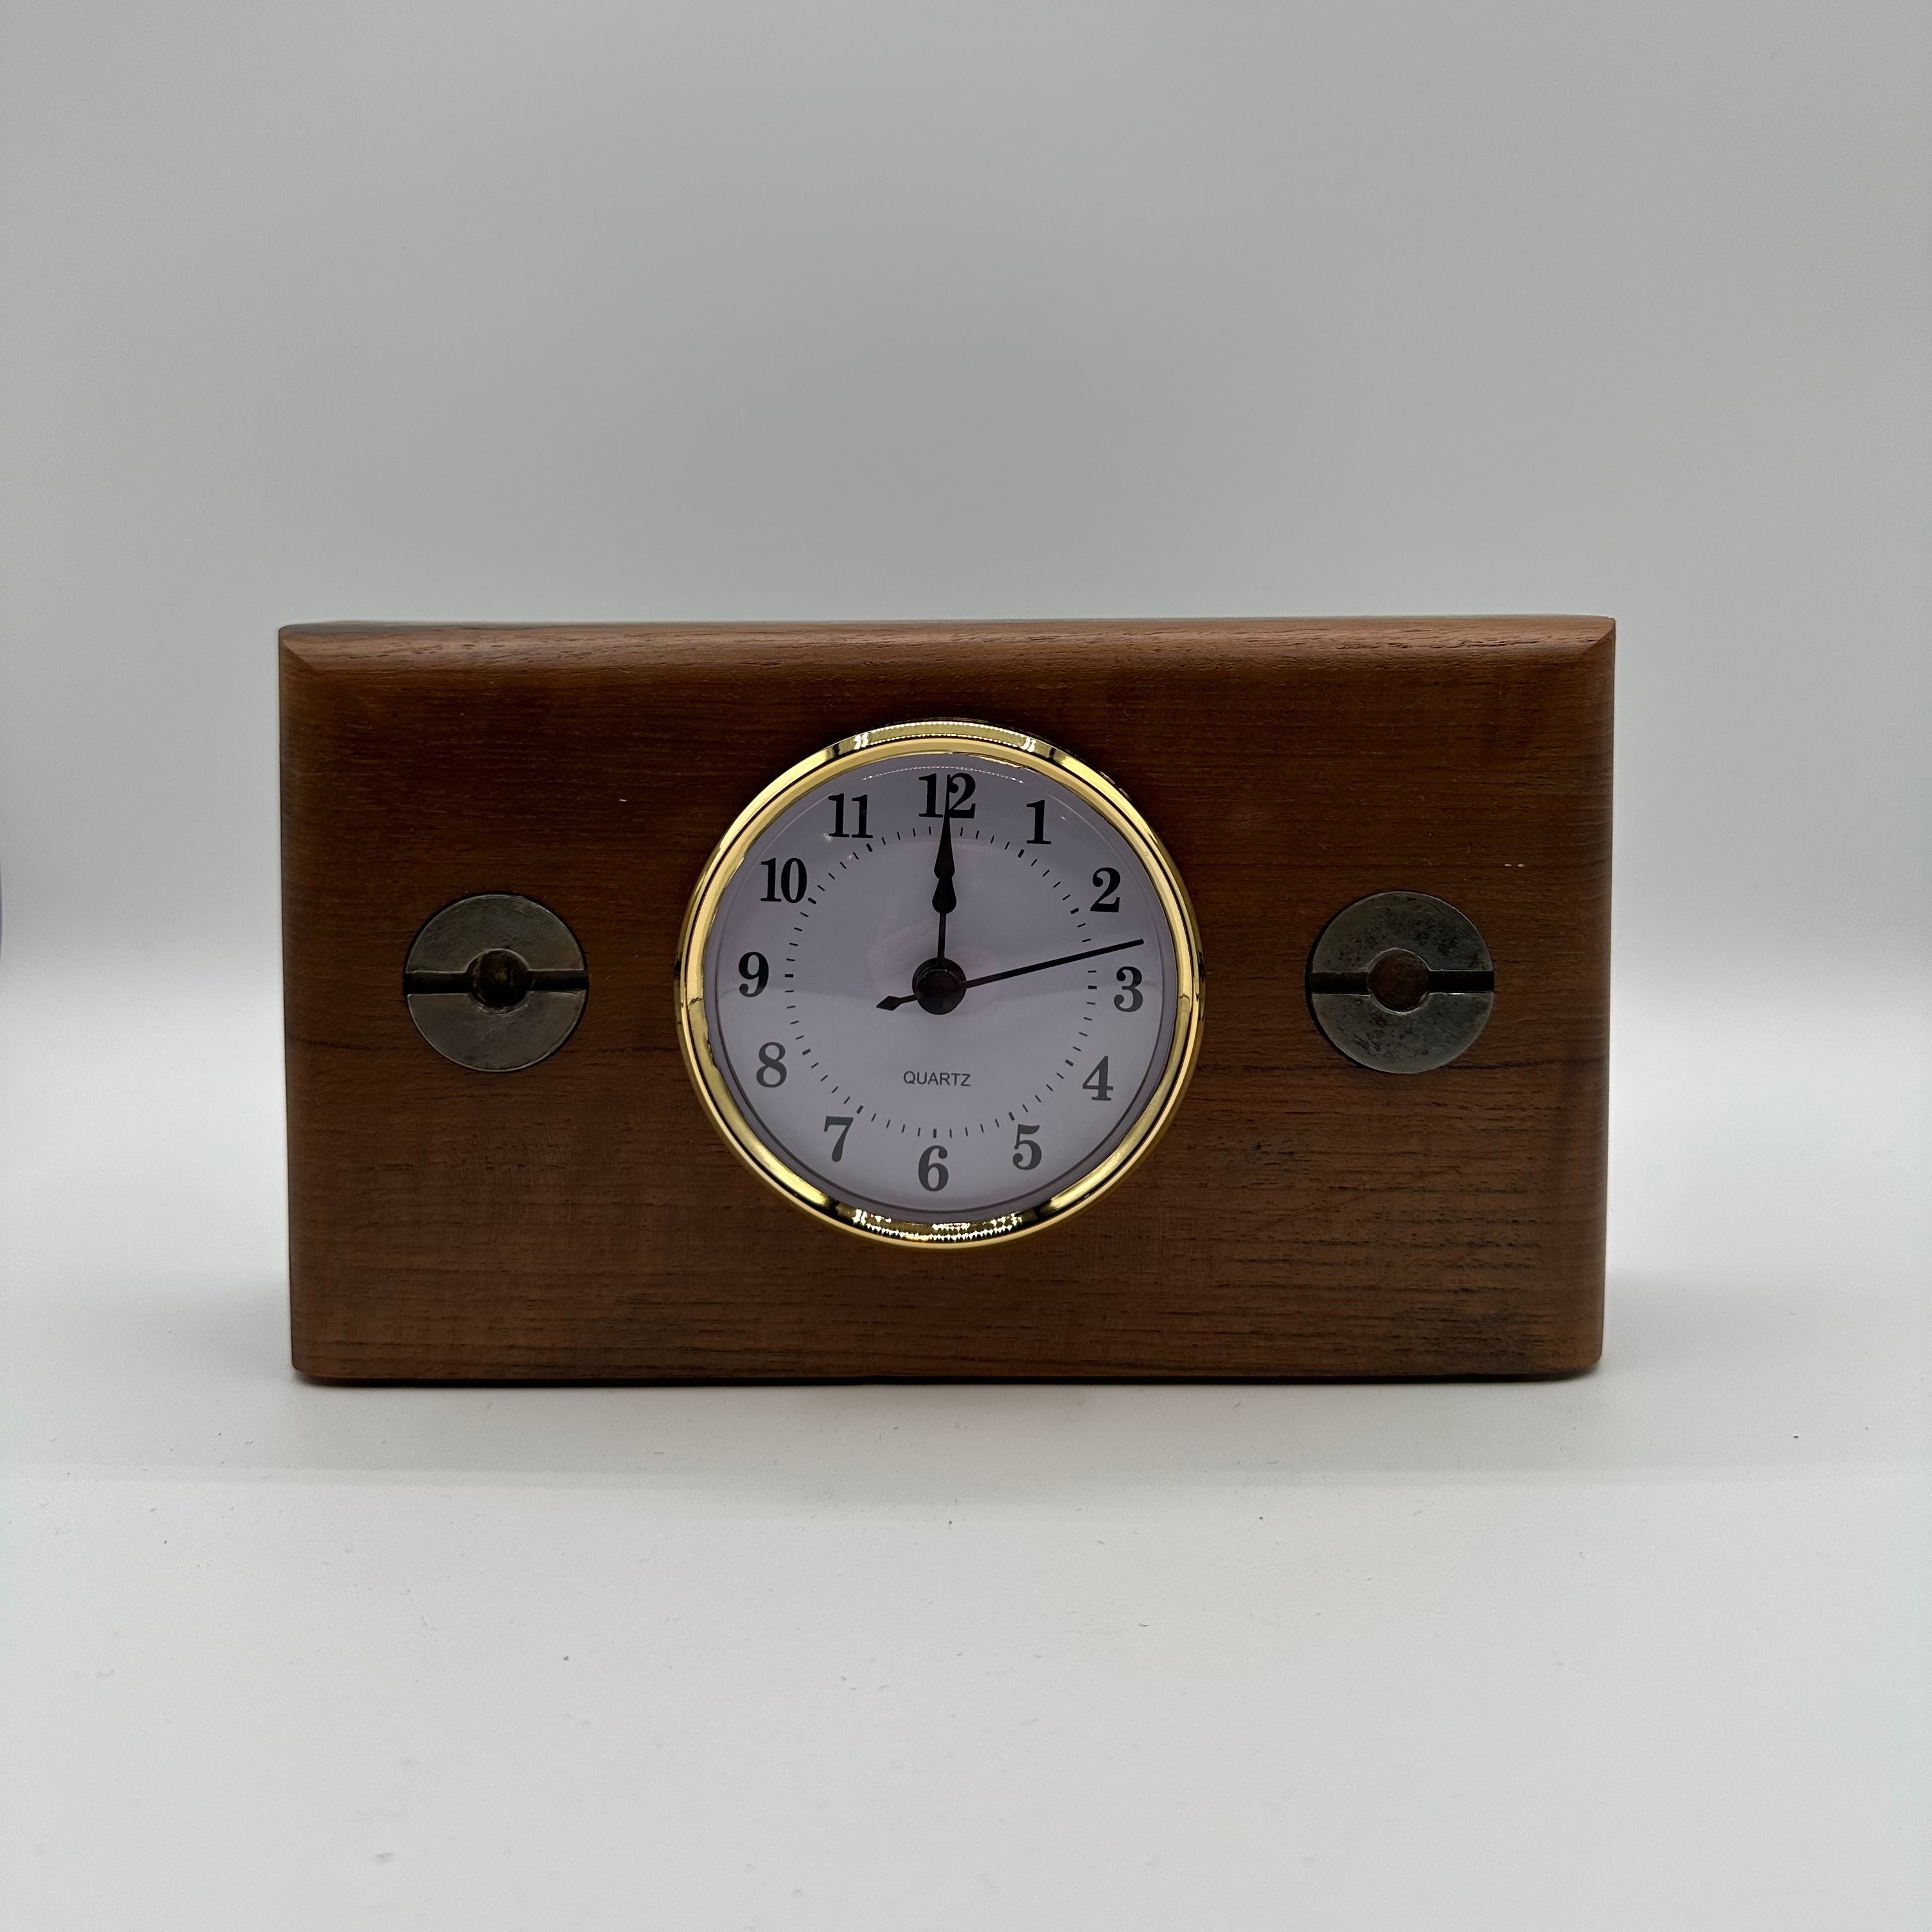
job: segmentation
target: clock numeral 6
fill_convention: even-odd
[[[784,1064],[785,1050],[782,1044],[776,1042],[767,1042],[759,1048],[759,1064],[755,1077],[760,1086],[775,1089],[785,1083],[788,1070]]]
[[[835,1162],[842,1160],[842,1154],[848,1136],[856,1117],[826,1116],[824,1124],[824,1130],[830,1131],[836,1128],[838,1130],[832,1148],[831,1157]]]
[[[1144,1003],[1144,995],[1139,990],[1143,976],[1141,968],[1130,965],[1118,968],[1116,979],[1126,990],[1114,996],[1112,1003],[1117,1009],[1124,1012],[1131,1012],[1138,1010]]]
[[[1118,870],[1110,866],[1103,866],[1094,872],[1092,883],[1100,892],[1090,909],[1094,912],[1116,914],[1120,910],[1119,890],[1121,877]]]
[[[1042,1150],[1035,1139],[1041,1129],[1036,1124],[1021,1124],[1017,1126],[1015,1146],[1012,1158],[1014,1166],[1022,1171],[1032,1171],[1041,1164]]]
[[[928,1192],[938,1192],[945,1189],[949,1177],[946,1165],[947,1150],[944,1145],[935,1143],[928,1146],[921,1155],[917,1171],[920,1184]]]
[[[754,951],[742,954],[738,964],[738,970],[741,976],[740,993],[745,997],[755,998],[764,991],[769,980],[769,964],[762,954]]]

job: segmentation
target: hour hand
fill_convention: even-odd
[[[944,918],[957,908],[956,893],[952,882],[956,868],[949,813],[944,823],[942,836],[934,868],[937,883],[932,901],[932,908]],[[944,955],[943,940],[938,950]]]

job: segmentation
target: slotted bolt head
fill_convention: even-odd
[[[576,1027],[587,1002],[588,975],[582,950],[567,925],[547,907],[518,894],[487,893],[467,897],[439,910],[419,931],[404,964],[404,987],[408,1011],[422,1036],[443,1057],[475,1071],[513,1072],[536,1065],[560,1048]]]
[[[1310,956],[1306,979],[1310,1006],[1320,1030],[1347,1058],[1375,1071],[1406,1074],[1427,1072],[1448,1064],[1472,1046],[1486,1024],[1496,1000],[1494,964],[1480,932],[1459,909],[1440,898],[1413,892],[1385,892],[1359,899],[1335,915],[1319,937]]]

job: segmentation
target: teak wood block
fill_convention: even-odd
[[[1545,1375],[1584,1370],[1600,1354],[1605,1223],[1613,626],[1605,619],[1546,618],[866,626],[293,626],[281,638],[284,898],[293,1361],[312,1376],[360,1379],[1344,1377]],[[1208,976],[1201,1060],[1169,1132],[1140,1168],[1093,1209],[1024,1240],[976,1251],[890,1248],[814,1222],[743,1169],[706,1123],[679,1054],[671,981],[681,918],[702,866],[735,813],[778,772],[856,730],[934,716],[975,718],[1045,736],[1124,785],[1170,849],[1198,914]],[[1475,921],[1496,962],[1494,1014],[1472,1048],[1435,1072],[1391,1076],[1354,1064],[1317,1030],[1303,986],[1312,942],[1342,907],[1384,890],[1437,895]],[[486,891],[526,894],[562,915],[584,946],[591,988],[580,1025],[553,1058],[514,1075],[469,1072],[430,1050],[405,1010],[403,963],[423,922],[452,900]]]

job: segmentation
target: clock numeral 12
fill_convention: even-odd
[[[976,781],[970,773],[957,772],[945,774],[945,804],[942,812],[938,796],[940,773],[926,773],[922,778],[926,793],[926,808],[920,816],[927,818],[970,818],[976,816],[976,808],[971,802],[976,790]]]

